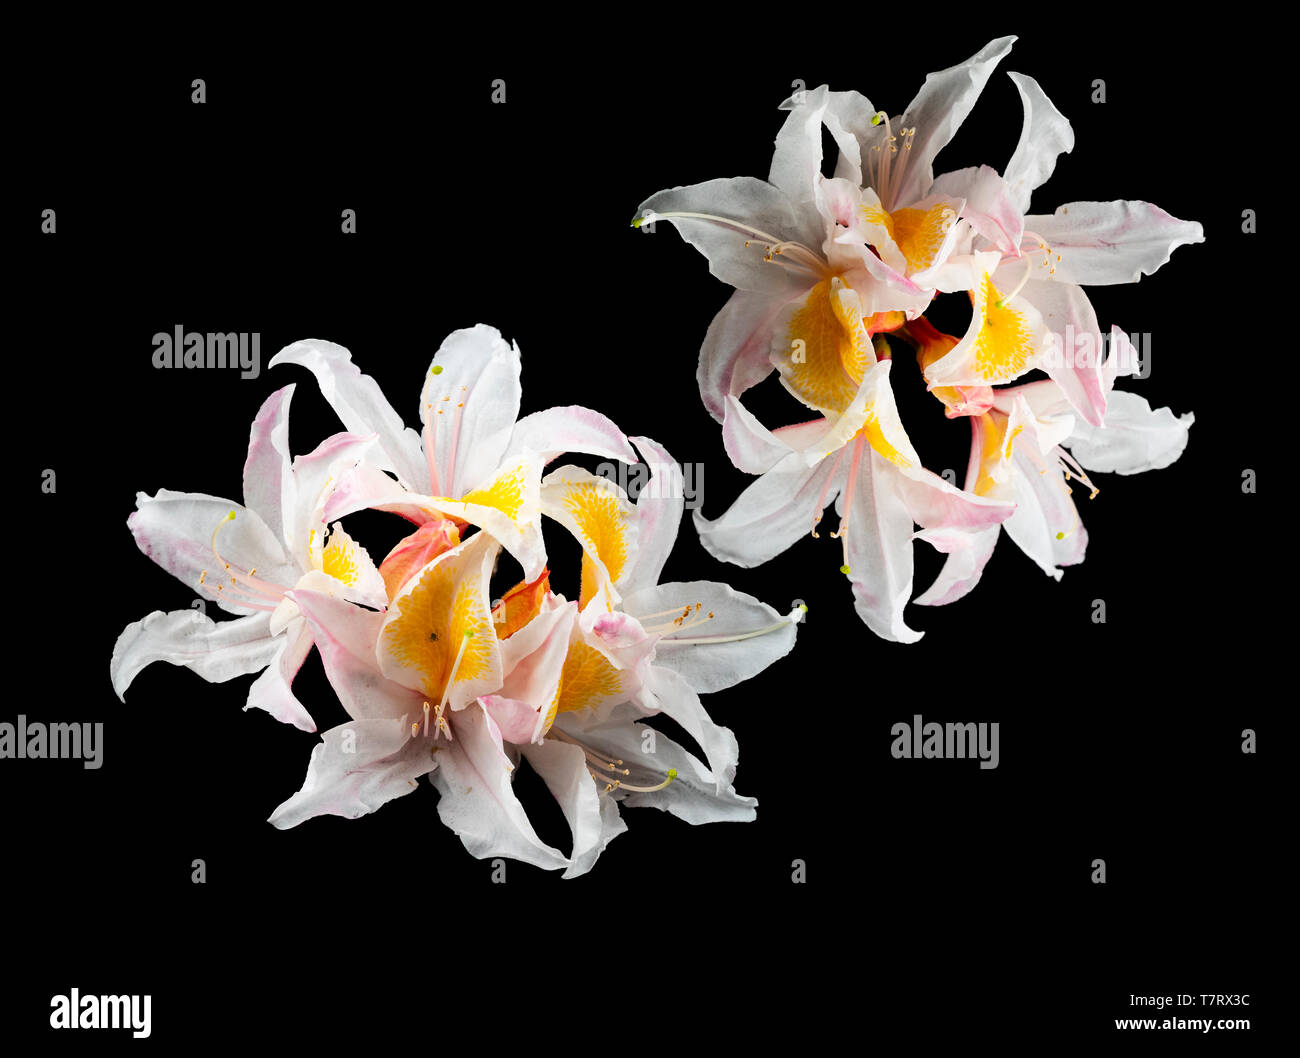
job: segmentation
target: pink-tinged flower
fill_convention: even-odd
[[[358,465],[334,490],[326,515],[332,520],[368,507],[397,513],[421,527],[386,560],[391,582],[398,583],[416,567],[409,556],[432,542],[436,547],[451,540],[451,527],[425,528],[450,518],[457,532],[472,524],[493,535],[523,566],[527,579],[536,579],[545,565],[537,490],[543,466],[567,450],[636,462],[624,436],[605,416],[580,406],[554,407],[519,418],[521,393],[519,350],[491,327],[480,325],[452,333],[441,345],[427,371],[420,398],[421,434],[405,426],[372,378],[359,371],[346,348],[324,341],[300,341],[278,352],[270,364],[294,363],[308,368],[316,377],[323,395],[349,431],[376,435],[379,457]]]
[[[823,418],[773,431],[766,430],[733,396],[724,435],[728,453],[740,469],[761,475],[720,518],[710,521],[696,511],[695,522],[704,546],[716,557],[748,567],[767,562],[810,531],[815,536],[825,508],[833,501],[841,522],[832,536],[840,540],[844,554],[841,571],[850,577],[858,615],[878,636],[895,641],[915,642],[922,634],[908,627],[902,615],[912,589],[914,523],[933,530],[977,530],[995,526],[1012,512],[1010,502],[965,492],[925,469],[901,424],[888,380],[892,364],[886,345],[875,345],[862,323],[845,310],[843,317],[854,338],[829,357],[806,350],[802,361],[792,355],[778,360],[783,382],[805,404],[824,412]]]
[[[1112,389],[1116,375],[1134,364],[1126,336],[1114,329],[1111,355],[1103,364],[1099,376],[1103,394],[1110,397],[1104,426],[1096,427],[1078,420],[1059,384],[1049,380],[998,389],[991,409],[971,418],[972,448],[964,487],[977,495],[1000,497],[1016,504],[1014,513],[998,527],[972,532],[944,530],[918,533],[949,557],[934,584],[914,601],[923,605],[941,605],[960,599],[977,584],[1002,530],[1047,574],[1060,580],[1063,567],[1083,561],[1087,536],[1076,509],[1071,481],[1080,484],[1092,499],[1098,492],[1087,471],[1132,474],[1168,466],[1183,453],[1194,418],[1190,412],[1178,418],[1167,408],[1152,410],[1144,397]]]
[[[1003,384],[1039,367],[1057,382],[1077,413],[1088,423],[1099,427],[1106,416],[1106,393],[1101,383],[1102,337],[1096,316],[1082,286],[1131,283],[1156,271],[1178,246],[1204,241],[1201,224],[1176,219],[1155,205],[1143,201],[1076,202],[1059,207],[1053,215],[1026,215],[1032,192],[1052,174],[1059,154],[1073,149],[1073,131],[1033,78],[1011,73],[1022,98],[1024,120],[1019,143],[1002,176],[986,165],[944,174],[933,183],[932,192],[964,198],[961,216],[970,229],[964,252],[954,252],[931,278],[942,291],[968,291],[973,308],[970,326],[952,351],[926,366],[926,380],[934,387],[978,386]]]
[[[611,482],[562,467],[541,487],[544,508],[566,511],[565,522],[584,543],[581,602],[570,602],[549,590],[546,574],[507,593],[494,610],[488,608],[489,579],[498,546],[488,533],[476,533],[408,579],[385,614],[374,614],[338,599],[307,591],[294,594],[320,642],[325,669],[353,721],[325,733],[313,755],[302,790],[278,808],[270,821],[284,828],[321,814],[359,816],[414,788],[417,777],[427,774],[440,792],[439,815],[475,857],[508,856],[574,876],[587,872],[611,839],[625,830],[618,804],[653,805],[694,823],[753,818],[754,801],[734,793],[735,739],[705,714],[695,688],[717,689],[753,675],[791,648],[798,613],[784,619],[760,603],[715,584],[656,585],[682,513],[679,471],[654,443],[638,437],[636,444],[654,460],[655,476],[677,474],[677,491],[656,476],[633,506]],[[559,803],[573,834],[568,854],[541,842],[511,784],[521,760],[537,771]],[[709,764],[639,721],[659,713],[671,716],[700,744]],[[648,615],[645,624],[614,606],[619,594],[649,608],[673,598],[671,611]],[[679,614],[676,600],[688,596],[697,601]],[[667,651],[672,669],[659,663],[657,654]],[[707,598],[716,611],[700,614]]]
[[[899,123],[893,123],[857,92],[831,92],[824,86],[787,100],[781,108],[791,111],[777,137],[768,181],[747,177],[714,180],[660,192],[642,203],[634,225],[670,220],[685,239],[707,257],[711,272],[736,290],[712,324],[700,351],[698,378],[705,406],[721,422],[732,412],[728,397],[738,397],[770,373],[769,352],[795,342],[835,344],[844,340],[837,305],[847,287],[862,318],[903,310],[913,317],[927,306],[936,289],[926,278],[944,264],[961,234],[954,223],[964,202],[956,196],[929,193],[932,158],[954,135],[1013,38],[1002,38],[960,65],[930,76]],[[823,123],[841,149],[834,179],[821,175]],[[820,324],[817,331],[790,329],[794,317]]]
[[[245,708],[262,708],[280,720],[314,732],[312,717],[292,693],[291,682],[314,643],[310,630],[290,596],[295,589],[308,589],[381,609],[386,603],[383,581],[367,553],[323,513],[335,483],[365,459],[375,439],[340,433],[326,440],[310,454],[291,459],[288,444],[288,415],[293,386],[286,386],[266,400],[253,423],[244,475],[244,504],[204,494],[160,490],[153,498],[141,492],[128,524],[141,550],[209,602],[238,617],[217,623],[197,609],[153,613],[125,628],[115,644],[110,669],[114,688],[121,698],[142,668],[157,660],[187,667],[213,683],[265,670],[252,685]]]

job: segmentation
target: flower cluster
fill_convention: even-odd
[[[900,116],[880,111],[858,92],[802,91],[788,101],[768,178],[718,179],[659,192],[641,204],[634,227],[669,220],[734,293],[711,324],[700,351],[698,381],[705,406],[722,425],[725,448],[737,468],[759,476],[718,519],[694,518],[705,547],[717,557],[746,567],[764,563],[816,528],[832,500],[840,520],[835,532],[860,618],[880,637],[909,643],[921,638],[903,619],[913,580],[912,539],[921,538],[948,556],[937,582],[913,601],[926,605],[953,602],[975,586],[1002,530],[1051,577],[1083,559],[1086,537],[1073,501],[1071,480],[1096,495],[1087,470],[1126,474],[1167,466],[1183,452],[1192,420],[1112,387],[1137,367],[1129,339],[1116,329],[1104,338],[1082,285],[1131,283],[1159,268],[1178,245],[1203,241],[1200,224],[1178,220],[1146,201],[1074,202],[1049,214],[1027,215],[1031,193],[1051,175],[1059,155],[1074,148],[1071,127],[1032,78],[1012,72],[1025,112],[1020,140],[1001,173],[986,165],[934,175],[933,160],[958,130],[1014,38],[994,40],[964,63],[931,75]],[[913,349],[927,388],[949,419],[968,418],[973,442],[963,489],[925,468],[900,421],[891,384],[894,352]],[[764,425],[740,402],[743,394],[775,371],[787,392],[819,417],[773,430]],[[970,301],[970,322],[961,336],[941,333],[924,315],[939,295],[961,293]],[[823,129],[839,148],[833,177],[822,174]]]
[[[658,583],[684,512],[681,471],[662,447],[646,437],[627,438],[604,415],[573,405],[520,416],[520,354],[493,329],[480,325],[450,335],[433,358],[420,393],[420,432],[409,429],[343,347],[320,341],[297,342],[270,361],[309,370],[345,428],[305,455],[291,456],[288,432],[292,384],[270,395],[252,423],[242,504],[199,493],[140,494],[128,524],[142,552],[233,618],[215,622],[198,609],[153,613],[125,628],[114,648],[110,674],[119,697],[151,661],[179,664],[214,682],[256,672],[246,704],[310,732],[317,726],[291,684],[314,646],[349,721],[322,733],[300,790],[275,809],[270,821],[283,829],[324,813],[356,818],[413,789],[423,775],[439,790],[438,814],[476,857],[508,856],[573,876],[588,872],[608,842],[626,828],[618,806],[654,805],[692,823],[753,819],[756,801],[733,790],[738,753],[733,733],[710,720],[698,695],[734,685],[760,672],[792,648],[802,607],[783,615],[757,600],[713,582]],[[540,840],[512,786],[522,760],[540,776],[568,819],[573,845],[566,853]],[[378,565],[341,522],[364,508],[392,512],[415,526]],[[552,591],[542,528],[545,516],[582,545],[576,600]],[[647,466],[650,478],[634,502],[617,485],[574,464],[545,469],[566,451]],[[666,715],[695,741],[704,760],[645,721]],[[521,567],[514,584],[493,582],[503,551]]]

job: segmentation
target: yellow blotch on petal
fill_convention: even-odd
[[[869,407],[865,423],[859,432],[865,438],[872,449],[895,465],[905,468],[911,465],[910,459],[897,449],[886,436],[878,415]]]
[[[974,492],[980,496],[989,496],[1000,483],[994,476],[999,467],[1012,458],[1014,442],[1024,428],[1023,424],[1017,424],[1013,430],[1007,431],[1008,417],[1001,412],[991,411],[979,417],[981,432],[981,445],[979,473]]]
[[[921,271],[933,264],[955,220],[955,214],[951,207],[944,203],[938,203],[925,210],[909,208],[898,209],[892,215],[893,224],[891,233],[897,245],[907,261],[909,272]]]
[[[488,487],[472,490],[461,497],[461,502],[477,504],[494,508],[503,512],[513,521],[517,521],[524,502],[524,487],[528,469],[526,465],[520,464],[512,469],[502,472]]]
[[[865,371],[874,361],[870,335],[846,285],[837,276],[817,283],[791,318],[788,329],[786,347],[783,351],[783,374],[786,384],[806,405],[819,410],[841,413],[851,405]]]
[[[602,653],[581,639],[576,639],[570,647],[565,659],[555,701],[552,708],[554,713],[573,711],[598,705],[602,702],[619,694],[622,688],[622,675]]]
[[[487,618],[477,588],[466,580],[457,581],[446,569],[435,566],[424,574],[417,585],[393,604],[398,614],[389,620],[383,631],[384,646],[392,657],[404,666],[420,673],[424,693],[433,701],[441,700],[447,688],[446,683],[463,642],[466,646],[455,678],[458,683],[478,678],[490,668],[493,629]],[[467,631],[474,634],[466,640]]]
[[[322,571],[343,583],[351,586],[356,584],[359,576],[355,545],[340,532],[332,532],[322,555]]]
[[[584,541],[579,605],[584,607],[599,589],[596,565],[590,560],[594,556],[603,564],[611,580],[617,581],[625,570],[629,556],[628,528],[624,511],[615,492],[594,482],[579,482],[569,485],[564,496],[564,502]]]
[[[974,298],[974,306],[982,321],[975,343],[974,356],[975,370],[988,382],[1002,381],[1015,377],[1023,372],[1034,351],[1031,329],[1024,313],[1005,305],[998,306],[1004,297],[994,284],[990,275],[986,274]]]

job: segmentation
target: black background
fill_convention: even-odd
[[[714,1046],[752,1031],[813,1046],[833,1038],[1116,1039],[1131,993],[1252,993],[1250,1043],[1277,1025],[1283,1001],[1263,970],[1280,914],[1280,636],[1277,528],[1264,424],[1286,401],[1260,366],[1283,351],[1266,311],[1275,222],[1263,205],[1271,122],[1256,108],[1272,70],[1202,36],[946,23],[896,29],[867,23],[773,55],[778,38],[646,28],[604,48],[439,36],[428,51],[398,33],[362,58],[345,39],[276,54],[255,48],[47,65],[18,88],[9,314],[19,325],[8,359],[14,506],[6,525],[11,611],[10,695],[1,720],[104,721],[105,767],[58,761],[3,761],[7,986],[0,999],[5,1036],[102,1047],[107,1036],[48,1031],[49,996],[68,991],[152,994],[157,1043],[250,1040],[255,1025],[286,1042],[358,1038],[516,1046],[515,1030],[586,1048]],[[1120,385],[1197,418],[1186,453],[1171,468],[1134,477],[1099,476],[1100,496],[1079,502],[1090,537],[1086,562],[1053,583],[1004,538],[975,593],[947,608],[908,608],[920,644],[883,643],[857,620],[834,541],[806,539],[765,567],[746,571],[711,561],[686,520],[664,579],[722,579],[783,609],[799,597],[811,607],[794,652],[758,678],[705,700],[742,744],[737,789],[760,799],[757,823],[693,828],[665,814],[637,809],[590,875],[572,882],[511,861],[504,886],[440,824],[428,785],[361,820],[319,819],[282,833],[264,821],[300,785],[315,737],[241,708],[249,678],[218,686],[162,664],[145,670],[120,704],[108,681],[109,652],[121,628],[152,610],[187,607],[195,594],[139,554],[124,524],[136,492],[170,488],[238,498],[249,423],[272,389],[297,381],[290,444],[300,454],[339,427],[306,371],[264,365],[283,344],[311,336],[343,343],[411,423],[423,369],[450,330],[486,321],[521,345],[524,413],[564,402],[591,405],[705,470],[704,513],[716,518],[744,487],[693,384],[697,347],[728,292],[666,224],[649,237],[627,227],[640,201],[661,188],[720,176],[765,175],[792,81],[859,89],[892,114],[905,107],[924,77],[1012,30],[1022,35],[936,169],[1005,164],[1020,132],[1021,108],[1007,69],[1034,75],[1075,127],[1076,146],[1033,200],[1036,213],[1079,199],[1143,198],[1204,225],[1207,238],[1136,286],[1090,290],[1101,324],[1152,335],[1152,375]],[[917,712],[929,720],[1000,721],[1001,766],[892,760],[890,726]],[[261,333],[263,375],[153,369],[151,335],[175,327]],[[893,380],[908,431],[930,467],[964,468],[969,431],[944,420],[913,369]],[[323,730],[345,719],[313,655],[294,686]],[[748,402],[765,422],[797,421],[801,410],[771,381]],[[537,781],[521,791],[544,837],[564,841],[563,821]],[[352,529],[378,559],[401,532],[382,516],[360,515]],[[918,544],[916,591],[934,579],[941,557]],[[43,208],[57,208],[57,235],[39,234]],[[207,79],[207,104],[190,104],[191,78]],[[1244,208],[1259,210],[1260,234],[1241,233]],[[1244,727],[1259,732],[1259,754],[1240,752]],[[342,209],[357,210],[358,234],[340,233]],[[1244,469],[1259,473],[1260,495],[1242,494]],[[207,884],[190,883],[191,859],[207,861]],[[1107,884],[1089,882],[1095,857],[1107,860]],[[57,470],[57,493],[39,492],[43,469]],[[807,884],[791,884],[792,860],[807,862]],[[507,103],[490,102],[495,77],[506,79]]]

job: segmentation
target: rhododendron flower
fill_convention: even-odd
[[[121,698],[140,670],[155,660],[181,665],[216,683],[266,669],[251,687],[245,708],[260,708],[307,731],[316,730],[311,717],[292,692],[291,682],[312,647],[312,636],[290,596],[294,589],[310,589],[369,606],[384,607],[384,585],[369,555],[335,522],[328,529],[323,510],[335,482],[367,457],[375,439],[340,433],[326,440],[310,454],[291,459],[288,446],[288,414],[294,386],[286,386],[266,400],[253,423],[244,475],[244,504],[204,494],[160,490],[153,498],[141,492],[128,523],[140,550],[206,599],[237,618],[217,623],[196,609],[152,613],[127,627],[116,642],[111,663],[112,684]]]
[[[278,352],[270,364],[297,363],[314,372],[323,395],[349,431],[376,435],[379,457],[358,465],[335,487],[326,515],[332,520],[368,507],[396,512],[421,527],[385,561],[386,582],[394,588],[470,523],[492,534],[522,565],[527,579],[536,579],[545,565],[537,491],[543,465],[567,450],[633,462],[637,459],[620,432],[605,416],[580,406],[555,407],[518,418],[521,395],[519,350],[491,327],[480,325],[454,332],[441,344],[426,374],[420,397],[421,434],[405,427],[372,378],[359,371],[346,348],[324,341],[300,341]]]
[[[542,486],[542,508],[556,513],[584,544],[579,602],[570,602],[549,590],[549,574],[517,586],[489,610],[489,577],[498,546],[488,533],[478,533],[428,564],[402,588],[382,616],[310,591],[294,593],[322,646],[326,671],[353,720],[326,733],[313,755],[304,787],[271,816],[277,827],[293,826],[319,813],[356,817],[414,788],[414,780],[427,773],[440,792],[439,815],[476,857],[508,856],[574,876],[587,872],[611,839],[625,829],[618,805],[653,805],[694,823],[753,818],[754,801],[734,793],[735,739],[707,717],[696,692],[730,685],[759,671],[791,648],[799,611],[784,619],[759,602],[715,584],[655,585],[682,517],[681,491],[654,479],[633,506],[613,483],[569,466],[553,472]],[[513,792],[511,778],[521,759],[537,771],[559,803],[573,833],[568,855],[542,842]],[[662,712],[677,721],[703,748],[710,764],[638,721]],[[657,474],[681,474],[658,445],[638,437]],[[641,621],[615,608],[620,600],[650,607],[671,600],[674,606]]]
[[[1183,453],[1194,417],[1190,412],[1178,418],[1167,408],[1153,409],[1140,395],[1111,390],[1117,374],[1130,370],[1135,362],[1126,336],[1115,329],[1110,353],[1099,374],[1103,395],[1111,397],[1104,426],[1098,428],[1077,420],[1062,388],[1052,379],[999,389],[994,403],[985,413],[971,417],[972,447],[965,487],[977,495],[1001,497],[1016,503],[1015,512],[1001,525],[971,533],[951,530],[923,531],[918,535],[949,555],[935,583],[914,601],[924,605],[944,605],[966,595],[978,582],[1002,530],[1046,573],[1059,581],[1062,567],[1083,561],[1087,538],[1076,508],[1070,481],[1077,481],[1093,498],[1098,492],[1087,471],[1132,474],[1168,466]]]
[[[976,530],[994,527],[1012,513],[1010,502],[962,491],[925,469],[901,425],[888,381],[893,359],[879,355],[859,322],[845,316],[858,333],[848,356],[781,361],[782,380],[804,403],[827,413],[822,419],[768,432],[733,398],[734,418],[724,430],[730,455],[741,469],[761,475],[720,518],[710,521],[695,511],[695,522],[704,546],[716,557],[748,567],[764,563],[816,528],[827,505],[834,499],[841,523],[833,534],[843,545],[842,572],[850,577],[858,615],[876,634],[893,641],[914,642],[922,635],[906,625],[902,613],[911,594],[913,562],[912,545],[914,523],[935,530]]]
[[[762,475],[719,520],[695,519],[706,548],[724,560],[755,566],[787,548],[835,499],[844,551],[842,571],[852,577],[857,613],[881,637],[910,642],[919,638],[901,616],[911,590],[913,524],[925,538],[963,552],[971,537],[996,540],[998,524],[1032,493],[1011,487],[955,489],[922,467],[898,420],[889,386],[890,334],[915,344],[927,384],[951,418],[972,416],[978,444],[996,453],[1015,399],[994,388],[1042,367],[1084,423],[1098,429],[1107,421],[1101,334],[1081,282],[1129,282],[1157,268],[1177,245],[1201,240],[1201,228],[1142,202],[1076,203],[1049,217],[1025,216],[1032,192],[1052,174],[1058,155],[1073,148],[1071,128],[1032,78],[1013,73],[1025,113],[1020,140],[1002,175],[985,165],[934,177],[934,159],[962,124],[1014,37],[995,39],[964,63],[930,75],[906,110],[892,117],[859,94],[819,88],[788,100],[769,180],[721,180],[662,192],[643,203],[637,224],[666,218],[709,259],[712,272],[736,288],[701,347],[698,377],[705,406],[722,422],[725,448],[737,468]],[[771,431],[755,419],[739,398],[775,367],[787,391],[824,418]],[[967,294],[973,313],[964,336],[940,335],[921,314],[938,294]],[[823,127],[840,149],[834,178],[820,174]],[[1025,510],[1008,531],[1021,537],[1031,513]]]

